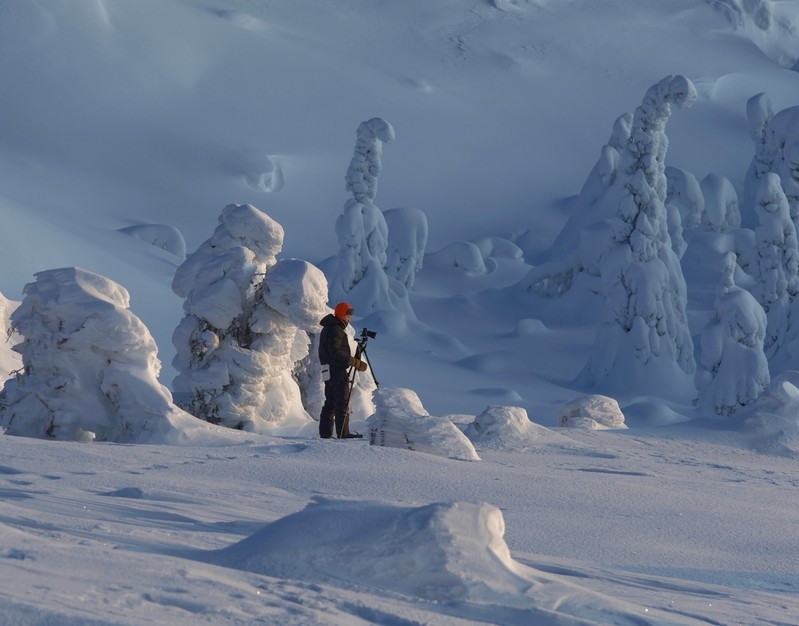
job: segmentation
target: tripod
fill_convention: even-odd
[[[366,362],[375,385],[379,388],[379,384],[375,376],[369,356],[366,347],[369,338],[375,338],[377,333],[364,328],[361,333],[361,337],[357,342],[355,358]],[[350,414],[350,401],[355,382],[355,378],[357,371],[353,365],[348,372],[348,388],[346,398],[345,417],[341,433],[338,438],[354,437],[359,438],[363,436],[356,433],[350,436],[348,427]]]

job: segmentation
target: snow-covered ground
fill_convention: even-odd
[[[745,254],[758,222],[753,206],[745,206],[747,171],[756,151],[746,102],[765,91],[775,113],[799,103],[799,3],[773,0],[545,0],[263,1],[255,0],[6,0],[0,4],[0,201],[3,218],[0,318],[4,328],[26,294],[25,328],[55,373],[63,364],[46,334],[74,322],[92,358],[72,365],[84,390],[97,378],[99,395],[77,393],[69,407],[75,424],[107,398],[126,408],[119,428],[129,436],[140,413],[169,420],[168,435],[88,443],[0,435],[0,622],[11,625],[210,624],[741,624],[799,624],[799,548],[796,537],[799,472],[799,376],[786,353],[770,360],[770,384],[756,401],[725,418],[695,407],[692,375],[661,380],[628,366],[629,383],[592,388],[582,376],[593,348],[603,304],[596,276],[582,276],[558,299],[524,290],[531,272],[562,256],[584,234],[578,209],[603,196],[597,180],[617,118],[638,108],[649,88],[670,75],[685,76],[696,93],[692,108],[670,112],[666,165],[723,188],[724,176],[741,202],[742,230],[688,235],[681,263],[687,289],[686,316],[697,364],[724,343],[723,320],[738,319],[752,336],[759,334],[747,289],[759,293],[753,276],[731,266],[725,253]],[[360,124],[378,117],[389,123],[375,203],[383,211],[427,217],[427,254],[408,294],[413,313],[356,315],[353,326],[378,331],[368,348],[378,414],[366,421],[366,401],[353,425],[364,440],[318,440],[313,422],[282,436],[196,424],[168,401],[174,378],[172,335],[186,312],[172,285],[177,268],[212,235],[224,206],[250,203],[285,230],[279,260],[302,259],[331,274],[339,247],[335,225],[348,200],[345,180]],[[575,399],[610,389],[619,406],[601,399],[593,420],[573,411]],[[21,366],[14,336],[0,347],[0,365],[7,376]],[[103,370],[131,337],[141,339],[112,377]],[[86,309],[107,311],[104,323],[86,328],[80,315]],[[22,421],[25,403],[51,401],[35,394],[10,396]],[[24,379],[15,389],[43,389],[37,378]]]

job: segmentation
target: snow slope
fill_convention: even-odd
[[[0,205],[3,221],[0,313],[6,320],[37,272],[73,266],[108,277],[130,292],[130,309],[150,330],[163,365],[160,383],[172,386],[172,333],[183,315],[181,299],[170,290],[176,268],[212,234],[223,206],[252,203],[285,228],[282,258],[300,258],[323,267],[338,251],[334,226],[347,198],[344,179],[360,122],[379,116],[392,124],[396,138],[384,147],[376,204],[383,210],[405,207],[424,211],[429,227],[427,254],[409,297],[418,321],[383,315],[354,320],[379,332],[369,345],[372,369],[382,388],[414,390],[432,417],[450,419],[464,432],[491,405],[526,410],[534,430],[497,442],[472,436],[479,462],[448,455],[369,445],[369,441],[320,441],[309,435],[282,438],[231,431],[211,443],[207,432],[188,434],[181,445],[72,443],[0,436],[0,622],[35,625],[186,624],[799,624],[796,526],[799,382],[792,373],[771,371],[772,385],[751,410],[724,421],[669,398],[670,380],[659,395],[619,394],[628,430],[558,429],[560,408],[590,391],[576,380],[592,348],[600,300],[584,290],[553,300],[529,297],[517,287],[531,268],[545,261],[618,116],[636,109],[648,88],[670,74],[686,75],[698,89],[697,102],[669,119],[667,166],[727,177],[740,196],[754,149],[745,114],[748,98],[766,91],[776,111],[798,104],[799,4],[789,0],[571,0],[322,1],[202,0],[0,0]],[[697,239],[682,259],[693,345],[713,313],[718,250]],[[0,362],[8,373],[21,365],[9,342],[0,345]]]

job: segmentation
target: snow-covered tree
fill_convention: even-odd
[[[751,131],[755,139],[756,152],[745,179],[745,198],[749,201],[756,200],[760,182],[767,172],[778,174],[789,205],[789,212],[795,225],[799,225],[799,106],[790,107],[781,111],[775,115],[771,114],[770,102],[764,94],[760,94],[749,101],[747,109]]]
[[[774,156],[775,147],[769,138],[770,134],[769,124],[774,115],[771,101],[766,93],[760,93],[748,99],[746,109],[750,135],[755,143],[755,153],[745,176],[744,184],[743,203],[744,211],[751,212],[753,219],[757,191],[760,181],[766,173],[770,171]]]
[[[771,0],[707,0],[712,6],[723,13],[734,27],[739,28],[744,28],[750,24],[759,30],[766,31],[771,27],[773,20],[773,8]]]
[[[634,115],[630,139],[624,150],[614,186],[617,210],[611,225],[611,249],[602,257],[600,266],[604,304],[603,320],[597,332],[595,347],[584,372],[589,384],[618,376],[631,382],[627,375],[631,363],[636,363],[639,381],[647,377],[642,368],[649,366],[653,374],[671,371],[692,374],[694,370],[693,347],[686,316],[687,290],[679,261],[673,250],[668,231],[665,206],[667,183],[665,173],[665,160],[668,144],[665,127],[671,113],[671,104],[687,107],[695,101],[696,91],[692,83],[684,76],[669,76],[650,88]]]
[[[721,281],[714,304],[715,316],[701,334],[701,356],[695,379],[699,391],[698,408],[704,413],[730,415],[755,400],[770,381],[768,363],[763,349],[767,322],[763,308],[749,292],[736,286],[734,280],[734,273],[737,266],[735,253],[723,254],[720,265]]]
[[[715,173],[710,173],[702,179],[700,185],[704,200],[705,209],[702,218],[701,228],[705,231],[722,233],[731,231],[740,227],[741,223],[741,214],[739,209],[737,193],[732,184],[727,178]]]
[[[276,256],[282,247],[284,234],[281,226],[254,206],[233,204],[224,207],[215,232],[178,268],[173,281],[173,291],[184,299],[185,316],[173,334],[173,343],[177,351],[173,364],[180,374],[173,380],[176,394],[189,412],[210,422],[242,430],[271,432],[299,427],[310,419],[303,407],[299,388],[293,374],[297,363],[308,354],[311,343],[310,333],[318,332],[318,321],[326,314],[327,282],[321,270],[302,260],[277,261]]]
[[[787,199],[781,186],[779,176],[768,172],[761,180],[756,199],[756,209],[760,224],[755,231],[755,235],[758,263],[758,282],[755,294],[766,313],[768,323],[764,346],[767,355],[771,358],[785,341],[791,321],[790,317],[791,303],[799,291],[799,245],[794,224],[790,217]]]
[[[0,399],[0,422],[7,434],[69,440],[127,442],[161,442],[180,437],[182,429],[196,421],[173,404],[171,393],[156,380],[161,368],[155,343],[148,329],[129,309],[129,294],[124,288],[106,277],[75,267],[37,272],[35,282],[24,286],[24,300],[11,316],[12,327],[24,338],[14,349],[22,355],[23,370],[5,383]]]
[[[377,181],[382,169],[381,158],[383,143],[394,140],[394,131],[391,125],[381,118],[373,118],[360,124],[357,130],[355,150],[346,175],[346,190],[352,193],[353,197],[347,201],[342,214],[337,219],[335,228],[340,246],[335,269],[330,281],[330,301],[348,301],[362,315],[372,311],[392,308],[389,282],[385,269],[387,261],[388,229],[384,215],[374,203],[377,191]]]
[[[383,212],[388,229],[388,237],[387,256],[385,270],[388,276],[397,280],[408,290],[412,288],[416,274],[422,267],[428,235],[428,227],[426,215],[423,211],[411,208],[396,208]]]
[[[6,299],[4,295],[0,292],[0,381],[5,380],[22,367],[22,363],[20,355],[13,350],[12,346],[21,339],[17,333],[13,331],[10,319],[10,316],[20,303],[18,302]]]

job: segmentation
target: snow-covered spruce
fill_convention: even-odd
[[[6,382],[0,398],[0,422],[7,434],[67,440],[126,442],[175,442],[180,440],[182,429],[199,422],[176,407],[169,392],[157,379],[161,367],[155,343],[148,329],[129,309],[129,294],[124,288],[106,277],[75,267],[37,272],[35,282],[25,285],[23,302],[11,316],[12,328],[25,339],[13,349],[22,355],[24,370]]]
[[[788,202],[781,186],[779,176],[773,173],[766,173],[760,182],[756,198],[756,207],[759,223],[755,231],[755,236],[758,265],[758,280],[755,290],[755,295],[765,311],[768,325],[764,343],[766,354],[771,358],[786,343],[791,325],[791,315],[792,303],[799,292],[799,244],[795,227],[789,213]]]
[[[694,372],[693,346],[686,317],[687,289],[680,264],[671,244],[667,225],[665,159],[669,142],[664,130],[671,113],[671,104],[689,107],[696,99],[696,87],[684,76],[669,76],[650,88],[634,115],[630,138],[625,147],[613,191],[617,207],[615,217],[611,222],[611,246],[600,262],[604,302],[603,319],[597,333],[594,349],[583,372],[586,384],[602,382],[612,389],[617,385],[628,386],[637,380],[663,380],[662,375],[679,380]],[[658,373],[657,378],[644,373],[644,368]]]
[[[357,130],[355,150],[346,175],[346,189],[354,195],[345,205],[343,212],[337,219],[335,228],[339,243],[339,251],[334,272],[330,279],[330,301],[349,301],[361,315],[377,310],[394,308],[391,303],[389,280],[384,268],[387,262],[388,228],[384,215],[374,203],[377,191],[377,180],[382,170],[381,157],[383,143],[394,140],[394,131],[391,125],[381,118],[373,118],[360,124]]]
[[[303,408],[300,390],[291,373],[310,351],[311,333],[318,332],[318,321],[326,314],[327,283],[320,269],[302,260],[275,260],[283,244],[283,229],[278,223],[252,205],[228,205],[223,209],[216,231],[178,268],[173,281],[173,291],[184,299],[185,316],[172,336],[177,353],[173,364],[179,373],[174,382],[176,396],[190,413],[210,422],[241,430],[276,433],[279,429],[296,430],[312,419]],[[307,371],[302,376],[308,385],[320,384],[318,377]]]
[[[734,274],[737,266],[735,253],[726,253],[720,261],[721,279],[714,305],[715,317],[704,329],[701,336],[701,356],[695,379],[699,391],[698,406],[703,414],[730,415],[754,401],[770,379],[768,364],[763,348],[766,329],[766,315],[759,303],[749,292],[735,285]]]
[[[789,107],[773,115],[770,99],[764,94],[758,94],[747,102],[747,114],[749,119],[750,131],[755,141],[755,154],[746,175],[744,190],[744,197],[747,204],[756,203],[759,186],[764,176],[770,172],[778,175],[784,192],[788,201],[790,215],[795,224],[799,223],[799,106]]]

